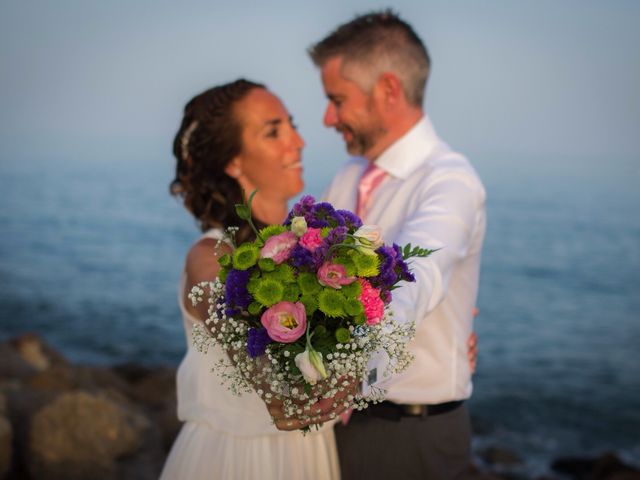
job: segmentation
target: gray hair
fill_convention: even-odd
[[[322,40],[309,48],[308,53],[316,66],[321,67],[332,58],[339,57],[343,59],[341,73],[346,77],[357,83],[363,90],[369,92],[381,74],[385,72],[392,72],[399,78],[408,102],[417,107],[422,107],[425,89],[430,69],[430,59],[426,47],[410,25],[403,21],[389,9],[381,12],[373,12],[359,16],[339,27]]]

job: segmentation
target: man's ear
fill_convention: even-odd
[[[224,169],[225,173],[231,177],[237,179],[241,176],[242,172],[242,167],[241,169],[242,162],[240,156],[236,156],[230,161]]]
[[[379,96],[387,106],[392,106],[397,105],[400,100],[404,97],[404,93],[400,79],[393,72],[384,72],[379,76],[375,87]]]

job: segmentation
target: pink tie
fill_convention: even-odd
[[[366,214],[369,206],[371,195],[375,189],[384,179],[386,175],[386,171],[381,168],[377,167],[374,163],[370,163],[366,170],[362,173],[358,187],[358,197],[357,202],[356,213],[361,219]]]

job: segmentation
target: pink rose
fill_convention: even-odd
[[[329,262],[325,262],[319,269],[317,273],[317,277],[320,284],[336,289],[340,289],[342,285],[347,285],[351,283],[355,280],[355,277],[348,277],[344,266],[339,264],[333,264]]]
[[[280,264],[288,259],[297,242],[297,238],[295,234],[289,231],[276,235],[269,238],[265,243],[260,252],[261,258],[271,258],[276,264]]]
[[[367,280],[359,279],[360,283],[362,287],[362,291],[359,299],[363,306],[367,325],[373,325],[377,324],[382,320],[384,313],[384,304],[380,296],[379,290],[371,286],[371,285]]]
[[[321,229],[317,228],[308,228],[304,235],[300,238],[300,242],[301,246],[308,250],[312,252],[318,248],[322,244]]]
[[[265,327],[270,338],[277,342],[286,343],[292,343],[302,336],[306,331],[306,312],[303,304],[299,302],[294,303],[283,301],[274,305],[265,311],[261,317],[261,323]]]

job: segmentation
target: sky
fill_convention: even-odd
[[[306,141],[305,175],[326,178],[346,158],[339,135],[321,126],[325,100],[317,70],[306,56],[306,48],[355,14],[390,6],[409,22],[426,43],[434,63],[426,94],[426,109],[441,136],[456,149],[487,162],[538,162],[551,164],[566,159],[592,162],[625,160],[640,164],[640,28],[640,2],[619,0],[608,2],[586,0],[496,1],[400,1],[389,3],[349,0],[244,2],[192,1],[37,1],[3,0],[0,11],[0,162],[12,160],[161,162],[172,165],[171,144],[184,104],[194,95],[211,86],[243,76],[266,84],[282,99],[295,118]]]

